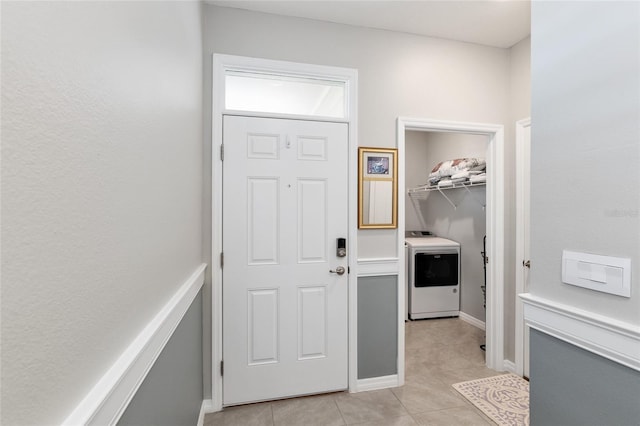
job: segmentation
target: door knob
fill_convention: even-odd
[[[339,275],[343,275],[345,272],[345,268],[341,266],[338,266],[335,270],[331,270],[328,272],[333,273],[335,273]]]

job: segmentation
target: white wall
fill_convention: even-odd
[[[532,72],[531,259],[530,292],[534,295],[636,325],[640,324],[640,190],[640,125],[640,2],[532,2]],[[615,296],[561,283],[561,258],[563,249],[630,258],[632,265],[631,298]]]
[[[405,170],[400,172],[405,174],[405,185],[407,189],[416,187],[427,183],[428,175],[433,166],[430,162],[427,162],[429,146],[427,144],[425,139],[429,134],[425,132],[413,131],[405,131]],[[405,202],[405,228],[407,231],[418,230],[424,230],[425,225],[424,220],[419,209],[416,209],[414,203],[406,192],[400,196],[399,202]]]
[[[515,117],[515,121],[529,117],[531,113],[531,37],[526,38],[509,49],[510,53],[510,73],[509,77],[510,93],[510,104],[509,111],[511,116]]]
[[[1,424],[60,424],[135,337],[202,261],[201,210],[202,174],[202,57],[200,4],[193,2],[2,2],[2,415]]]
[[[451,239],[461,244],[461,311],[481,321],[485,322],[485,312],[481,287],[484,283],[483,265],[481,254],[483,250],[483,237],[486,233],[486,213],[483,206],[486,201],[486,187],[469,188],[471,194],[462,189],[450,190],[445,192],[457,205],[456,209],[437,191],[430,192],[427,198],[412,200],[406,194],[406,230],[427,230],[433,232],[438,236]],[[407,161],[405,165],[406,184],[408,188],[425,183],[431,169],[441,161],[458,158],[471,157],[485,158],[489,140],[486,136],[455,133],[421,132],[408,131],[405,140]]]

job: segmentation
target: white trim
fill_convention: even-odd
[[[345,82],[346,107],[347,117],[343,119],[330,119],[329,121],[346,122],[349,126],[349,197],[348,205],[349,217],[348,253],[350,270],[348,278],[349,293],[348,318],[349,344],[349,389],[353,391],[357,385],[357,235],[357,198],[358,140],[357,103],[358,71],[353,69],[226,55],[214,54],[212,58],[213,62],[212,107],[212,226],[211,230],[212,246],[212,373],[211,379],[213,408],[222,409],[222,378],[218,367],[222,358],[222,271],[218,260],[222,249],[222,169],[219,154],[219,147],[222,142],[222,118],[224,114],[239,114],[239,111],[225,111],[224,106],[224,77],[226,69],[244,70],[307,77],[315,77]],[[306,117],[285,115],[259,114],[263,116],[302,119]],[[319,117],[312,117],[312,121],[328,121]],[[256,116],[248,112],[241,115]]]
[[[205,401],[203,401],[201,405],[201,407],[198,418],[197,422],[197,426],[202,426],[204,425],[205,409],[204,410]]]
[[[204,419],[206,414],[213,413],[221,410],[216,410],[213,405],[213,400],[209,399],[207,399],[202,401],[201,407],[198,419],[197,426],[203,426],[204,424]]]
[[[358,259],[358,277],[375,276],[398,275],[400,270],[398,258],[373,258],[371,259]]]
[[[399,117],[397,121],[397,133],[399,164],[400,170],[404,170],[405,144],[405,134],[406,130],[422,131],[458,132],[485,135],[489,136],[487,180],[487,252],[489,260],[488,267],[486,307],[487,311],[486,348],[486,363],[488,368],[501,369],[504,359],[504,276],[504,209],[504,125],[436,120],[417,118]],[[399,209],[398,250],[400,254],[400,263],[404,263],[404,252],[403,248],[404,238],[404,209]],[[400,172],[398,194],[406,192],[404,180]],[[402,347],[398,355],[404,357],[404,333],[401,333]],[[399,279],[404,279],[404,272],[401,268]],[[404,321],[400,321],[399,330],[404,329]],[[399,369],[402,381],[404,372]],[[405,300],[399,297],[399,301]]]
[[[524,305],[524,318],[528,326],[576,346],[640,372],[640,326],[624,322],[608,317],[526,293],[519,295]]]
[[[358,380],[357,383],[355,392],[359,392],[376,390],[396,387],[400,386],[398,375],[389,375],[385,376],[363,379]]]
[[[112,425],[116,424],[175,330],[200,290],[204,282],[204,273],[207,265],[203,262],[134,340],[73,411],[64,421],[63,425]]]
[[[260,113],[248,111],[224,110],[222,115],[229,116],[248,117],[282,119],[288,119],[306,121],[325,122],[344,123],[348,123],[349,120],[344,118],[331,117],[311,116],[291,114],[275,113]]]
[[[405,322],[409,320],[408,305],[409,296],[407,287],[408,277],[405,241],[405,228],[406,212],[405,195],[406,168],[405,135],[405,127],[401,118],[397,119],[396,134],[396,144],[398,159],[398,185],[397,192],[398,196],[397,205],[398,216],[396,238],[397,253],[399,258],[398,273],[397,310],[398,311],[397,326],[398,345],[397,352],[398,356],[397,363],[398,387],[404,385],[405,381]]]
[[[463,321],[468,323],[482,330],[486,330],[486,326],[485,322],[478,319],[472,316],[461,311],[459,313],[459,318]]]
[[[524,233],[525,212],[529,204],[524,197],[524,190],[525,180],[524,171],[526,162],[530,162],[530,156],[523,145],[524,139],[524,129],[531,126],[531,118],[526,118],[516,122],[516,208],[516,233],[515,242],[516,248],[515,263],[515,292],[516,296],[515,305],[515,373],[520,376],[524,375],[525,350],[528,350],[528,345],[525,341],[524,334],[524,326],[525,328],[522,300],[517,295],[526,291],[522,271],[525,254],[523,237]]]
[[[348,320],[349,342],[349,390],[354,389],[357,385],[358,336],[357,332],[358,304],[357,282],[358,270],[357,260],[358,234],[358,163],[359,159],[358,148],[358,71],[354,69],[343,70],[347,75],[347,91],[349,114],[349,189],[349,198],[348,202],[349,218],[348,254],[350,268],[350,272],[348,280],[349,290]]]
[[[212,260],[211,265],[212,285],[211,294],[212,300],[211,305],[212,337],[211,342],[212,346],[211,351],[212,362],[211,371],[211,396],[214,408],[222,410],[222,378],[219,368],[222,358],[222,269],[219,261],[222,250],[222,233],[223,229],[222,222],[222,179],[223,175],[221,165],[220,148],[223,138],[223,131],[222,127],[223,117],[222,113],[224,104],[224,77],[223,58],[213,54],[212,59],[212,134],[211,165],[212,169],[211,200],[212,223],[211,230]]]
[[[508,360],[505,359],[503,362],[503,367],[501,371],[504,371],[519,375],[519,374],[516,373],[516,365],[512,361]]]

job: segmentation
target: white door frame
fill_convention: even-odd
[[[222,409],[222,378],[219,367],[222,359],[222,271],[220,263],[220,256],[222,249],[222,164],[220,154],[220,148],[223,139],[222,126],[223,115],[237,115],[339,122],[347,123],[349,127],[349,152],[348,227],[349,231],[347,247],[348,251],[350,272],[348,276],[348,315],[349,351],[348,379],[350,392],[355,390],[357,382],[357,210],[357,164],[358,160],[357,125],[357,70],[351,69],[218,54],[213,54],[212,114],[212,159],[212,226],[211,230],[212,252],[211,266],[212,280],[212,349],[211,393],[212,397],[211,410],[216,411]],[[256,113],[228,110],[224,108],[225,90],[225,74],[227,70],[255,72],[264,72],[279,75],[338,81],[345,83],[346,110],[347,116],[343,119],[327,119],[297,115]]]
[[[526,118],[516,122],[516,208],[516,234],[515,243],[516,247],[515,284],[515,374],[522,376],[524,372],[525,349],[524,332],[525,323],[524,318],[524,309],[523,302],[519,295],[525,292],[525,283],[521,272],[523,267],[522,262],[525,256],[523,239],[525,222],[525,209],[528,204],[524,196],[525,194],[524,188],[525,180],[524,172],[525,168],[525,162],[530,162],[530,154],[525,150],[523,146],[526,128],[531,126],[531,118]]]
[[[488,275],[486,309],[486,364],[489,368],[504,372],[504,222],[504,125],[447,121],[418,118],[399,117],[397,121],[398,160],[398,170],[405,171],[405,134],[406,130],[415,131],[453,132],[485,135],[490,138],[488,147],[487,190],[486,210],[487,214],[487,235]],[[402,256],[400,264],[405,263],[404,256],[405,207],[403,203],[399,203],[398,253]],[[406,193],[404,173],[399,173],[399,193]]]

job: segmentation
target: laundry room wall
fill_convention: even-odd
[[[486,186],[469,188],[470,193],[463,189],[444,190],[444,192],[458,207],[453,207],[439,191],[431,191],[426,199],[412,199],[405,194],[406,210],[406,230],[428,230],[438,236],[456,241],[461,244],[461,312],[481,322],[485,321],[484,299],[481,288],[484,284],[484,273],[481,254],[483,250],[483,237],[486,233],[486,215],[483,207],[486,197]],[[407,189],[426,183],[428,175],[435,165],[442,161],[458,158],[473,157],[485,158],[489,140],[484,136],[455,133],[423,132],[408,131],[406,135],[406,161],[405,170]]]

